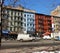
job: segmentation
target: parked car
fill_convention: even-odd
[[[35,37],[36,40],[40,40],[41,39],[39,35],[33,34],[30,35],[33,37]]]
[[[54,40],[55,39],[56,40],[60,40],[60,36],[55,36]]]
[[[30,34],[18,34],[17,39],[18,40],[22,42],[23,41],[35,41],[40,39],[38,37],[34,37]]]
[[[49,36],[44,36],[43,39],[51,39],[51,37]]]

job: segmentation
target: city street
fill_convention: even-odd
[[[45,46],[51,46],[55,45],[53,46],[60,45],[60,41],[47,40],[42,40],[33,42],[29,41],[27,42],[22,42],[15,40],[11,40],[9,41],[2,41],[1,44],[1,49],[13,48],[17,48],[18,46],[18,48],[23,47],[29,47],[27,46],[32,47]]]
[[[42,40],[34,42],[29,41],[31,42],[27,41],[29,42],[21,42],[14,40],[10,40],[8,41],[2,41],[1,45],[1,49],[0,53],[5,53],[3,52],[8,53],[32,53],[37,52],[35,53],[43,51],[49,51],[47,52],[52,51],[60,51],[60,41],[56,41],[48,40]]]
[[[52,51],[51,53],[60,53],[60,1],[58,0],[44,0],[46,1],[42,0],[0,0],[0,32],[1,30],[0,35],[0,42],[1,40],[0,45],[0,53],[49,53],[51,51]],[[47,52],[40,52],[42,51],[49,51]]]
[[[60,51],[59,49],[60,49],[59,47],[60,47],[60,46],[53,46],[54,47],[50,46],[45,47],[47,46],[41,46],[39,47],[26,47],[22,48],[24,47],[18,48],[19,47],[15,48],[5,49],[0,50],[0,53],[40,53],[42,51],[47,51],[48,52],[55,53],[55,51],[56,51]],[[45,52],[45,53],[46,53],[47,52]],[[59,52],[57,52],[57,53],[58,53]]]

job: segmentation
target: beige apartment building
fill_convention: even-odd
[[[10,32],[17,33],[23,33],[23,22],[24,24],[23,19],[23,13],[25,12],[29,12],[27,13],[32,12],[36,13],[35,12],[35,11],[23,8],[22,6],[15,7],[7,6],[5,7],[4,5],[3,10],[3,14],[2,23],[2,27],[3,29],[1,30],[9,30]]]
[[[51,24],[53,24],[54,32],[59,32],[60,30],[60,17],[54,16],[53,17],[52,21],[53,19],[53,23]]]
[[[58,7],[52,11],[51,14],[53,18],[54,30],[54,32],[59,32],[60,30],[60,6],[56,6]]]
[[[2,22],[2,30],[9,30],[11,32],[17,33],[22,32],[22,17],[23,19],[22,15],[23,11],[22,13],[22,8],[17,8],[19,9],[11,7],[5,7],[4,5],[3,9],[3,13]]]
[[[59,16],[60,18],[60,6],[56,6],[58,7],[52,11],[51,10],[51,15],[54,16]]]

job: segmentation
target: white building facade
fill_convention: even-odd
[[[23,15],[23,29],[24,33],[34,33],[35,31],[35,14],[30,12],[24,12]]]

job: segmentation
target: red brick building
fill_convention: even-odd
[[[41,14],[35,14],[35,29],[36,33],[38,33],[40,35],[48,31],[49,32],[53,31],[52,30],[51,17],[52,16]]]

